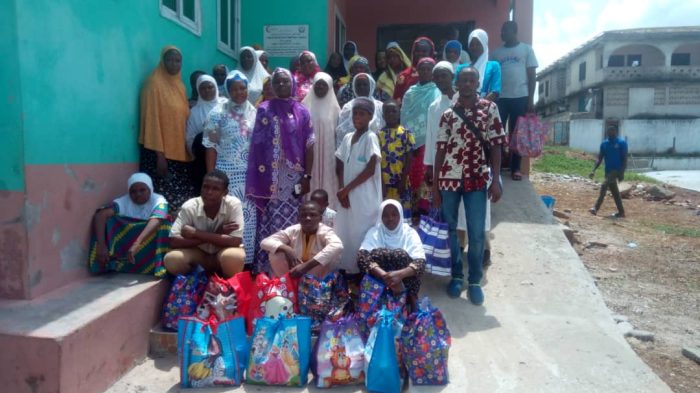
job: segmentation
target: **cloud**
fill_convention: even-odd
[[[533,27],[533,46],[539,61],[540,69],[542,69],[601,32],[609,30],[635,28],[698,25],[700,10],[700,0],[673,1],[669,0],[593,0],[587,1],[579,0],[568,2],[557,0],[537,0],[535,3]]]

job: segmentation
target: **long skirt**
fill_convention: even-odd
[[[171,224],[168,220],[162,220],[156,232],[145,239],[142,247],[135,255],[135,263],[130,263],[127,258],[128,251],[145,227],[148,221],[115,215],[106,220],[106,234],[107,246],[110,257],[106,265],[101,264],[96,258],[97,240],[93,233],[90,244],[88,264],[90,273],[97,274],[109,272],[135,273],[153,275],[157,277],[163,277],[167,273],[163,264],[163,259],[168,250]]]
[[[169,206],[171,212],[177,211],[187,200],[197,195],[191,181],[191,163],[172,160],[167,160],[168,168],[168,176],[162,177],[157,174],[157,157],[156,152],[142,147],[141,151],[140,170],[150,176],[153,181],[155,192],[164,196],[168,202]]]
[[[255,253],[255,271],[270,274],[270,265],[268,253],[260,248],[260,242],[269,236],[285,228],[298,223],[298,210],[301,203],[301,198],[293,195],[294,187],[302,179],[303,173],[293,171],[285,164],[279,164],[278,180],[277,185],[278,194],[276,198],[269,200],[263,209],[257,209],[257,235]]]

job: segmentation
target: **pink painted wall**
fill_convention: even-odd
[[[87,254],[92,214],[100,206],[125,193],[127,177],[138,168],[134,163],[83,165],[26,165],[26,195],[25,222],[28,239],[26,276],[29,283],[22,297],[31,299],[71,282],[88,276],[87,269]]]
[[[26,265],[27,247],[27,235],[23,217],[24,191],[2,191],[0,194],[0,231],[0,298],[20,299],[28,297],[28,285]]]
[[[0,343],[2,347],[0,354],[0,378],[2,382],[2,391],[8,392],[47,393],[55,393],[59,391],[58,387],[60,383],[60,370],[58,366],[60,359],[60,345],[52,339],[0,334]]]
[[[501,45],[500,34],[501,25],[508,19],[509,1],[485,0],[476,1],[454,0],[442,0],[438,2],[428,2],[424,0],[353,0],[345,15],[348,32],[348,39],[356,41],[361,54],[370,60],[370,64],[374,64],[374,58],[376,51],[376,36],[377,28],[382,25],[406,24],[444,23],[463,22],[474,20],[477,27],[486,30],[490,38],[489,46],[493,49]],[[516,19],[519,25],[519,37],[524,42],[531,42],[532,34],[532,16],[533,0],[516,1]]]

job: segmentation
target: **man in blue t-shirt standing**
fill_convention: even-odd
[[[600,189],[600,193],[594,207],[588,210],[591,214],[596,215],[602,204],[608,189],[610,190],[615,202],[618,212],[612,217],[621,218],[625,217],[624,210],[617,182],[624,180],[624,174],[627,164],[628,146],[625,140],[618,137],[618,126],[612,124],[607,126],[606,133],[607,139],[601,143],[599,155],[594,167],[589,176],[592,180],[596,170],[605,159],[605,179],[602,184]]]

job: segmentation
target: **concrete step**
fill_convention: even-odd
[[[151,329],[149,335],[149,357],[157,358],[172,355],[177,355],[177,332],[164,330],[160,324]]]
[[[0,300],[0,362],[0,383],[4,392],[30,392],[34,393],[53,392],[102,392],[146,357],[150,330],[160,317],[162,302],[169,285],[167,280],[159,280],[143,275],[115,274],[89,278],[58,289],[33,300]]]

